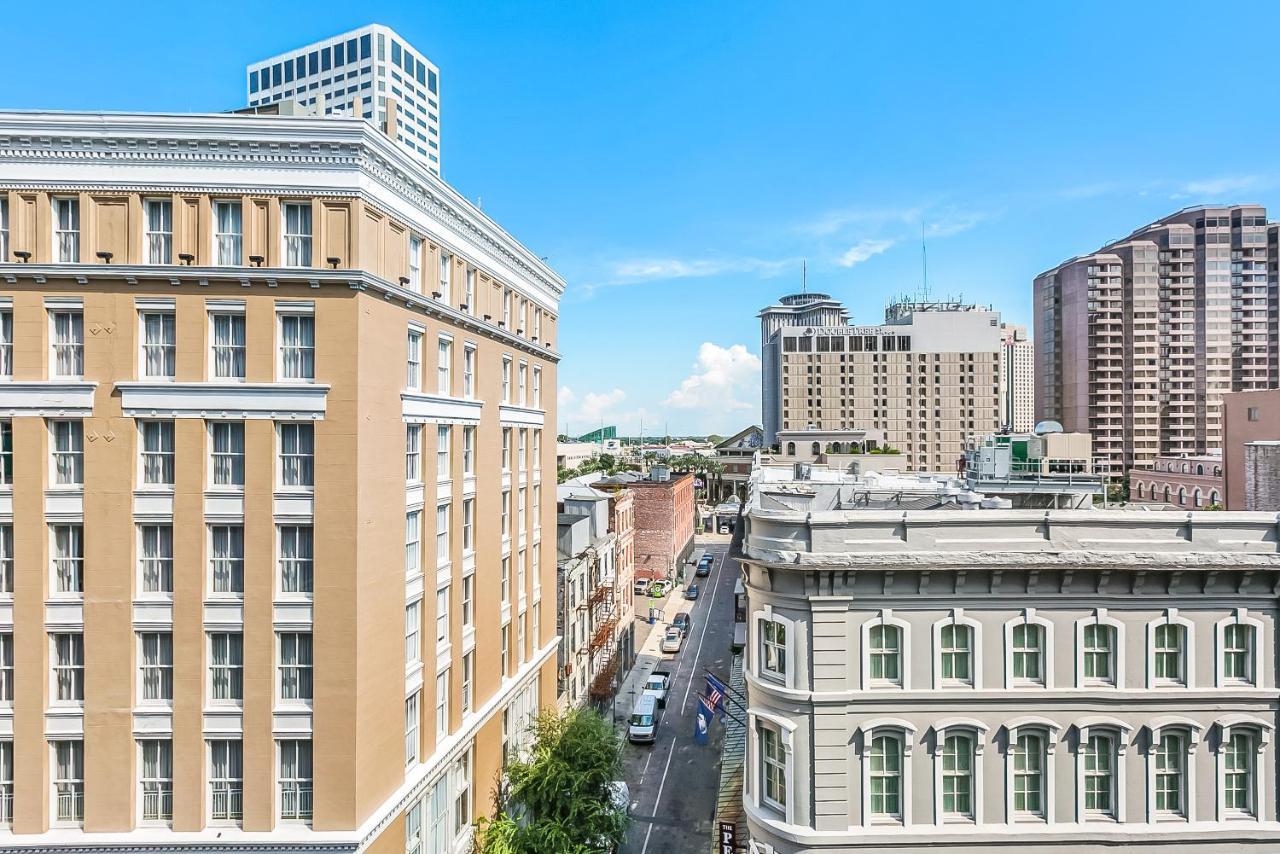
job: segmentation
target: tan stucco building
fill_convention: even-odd
[[[421,163],[362,120],[263,116],[0,113],[0,784],[0,846],[150,849],[379,851],[463,850],[473,818],[487,811],[502,758],[529,713],[555,698],[554,447],[542,427],[554,424],[559,277]]]

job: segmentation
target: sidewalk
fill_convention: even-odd
[[[615,728],[625,732],[633,705],[648,677],[666,658],[659,648],[669,623],[677,613],[689,611],[695,602],[684,599],[679,589],[674,589],[662,600],[645,600],[653,604],[660,603],[663,608],[663,619],[652,624],[646,638],[637,646],[635,663],[615,695],[613,721]],[[644,613],[647,618],[647,605]]]

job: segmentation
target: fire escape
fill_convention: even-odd
[[[592,700],[604,700],[612,694],[614,679],[619,669],[618,638],[617,630],[619,619],[616,587],[617,579],[616,572],[610,580],[598,580],[588,599],[588,606],[592,614],[592,622],[595,627],[588,646],[588,655],[592,661],[604,661],[593,678],[589,691]]]

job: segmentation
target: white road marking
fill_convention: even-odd
[[[674,755],[676,746],[674,740],[671,742],[671,748],[662,776],[654,805],[654,815],[656,819],[663,790],[671,762]],[[647,851],[654,823],[655,822],[651,821],[645,835],[644,845],[641,850],[641,854],[647,854]]]
[[[638,783],[642,784],[646,775],[653,756],[653,751],[650,751],[647,757]]]
[[[714,605],[715,597],[718,592],[718,578],[727,560],[727,551],[719,556],[719,560],[712,583],[712,594],[702,621],[702,631],[696,652],[693,667],[682,705],[682,714],[687,708],[687,702],[696,677],[696,669]]]

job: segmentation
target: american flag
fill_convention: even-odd
[[[712,709],[723,711],[725,686],[718,679],[710,674],[706,674],[706,694],[708,702]]]

